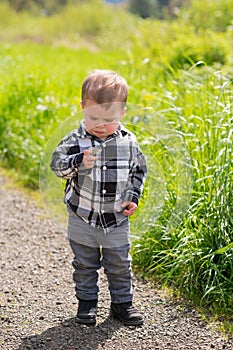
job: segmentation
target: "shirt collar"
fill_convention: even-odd
[[[130,133],[126,130],[120,122],[118,128],[112,135],[109,135],[107,139],[107,140],[118,136],[118,135],[120,136],[122,135],[123,137]],[[85,122],[83,119],[80,124],[80,126],[78,131],[81,138],[83,139],[87,137],[90,138],[94,138],[96,137],[90,134],[89,134],[85,127]]]
[[[79,134],[82,139],[86,138],[87,134],[87,132],[85,126],[84,120],[82,120],[80,124],[79,131],[78,129]]]

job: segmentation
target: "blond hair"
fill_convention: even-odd
[[[85,106],[87,100],[91,100],[98,104],[110,103],[115,102],[122,102],[124,107],[127,101],[128,93],[128,88],[126,80],[122,77],[113,71],[107,70],[95,70],[87,76],[83,82],[82,86],[82,90],[81,94],[82,102]]]

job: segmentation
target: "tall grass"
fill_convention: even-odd
[[[147,235],[134,244],[134,263],[156,279],[180,288],[199,303],[217,308],[221,308],[230,313],[232,312],[233,272],[232,260],[233,256],[232,211],[233,211],[232,200],[233,167],[232,156],[233,129],[232,124],[232,87],[229,79],[205,67],[201,72],[191,72],[180,71],[169,84],[170,98],[170,105],[176,106],[177,118],[171,117],[177,128],[182,134],[190,154],[192,169],[193,182],[192,197],[189,208],[184,218],[177,227],[170,229],[167,224],[170,219],[170,205],[165,206],[164,212],[160,219]]]

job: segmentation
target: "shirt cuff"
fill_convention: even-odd
[[[133,202],[138,205],[139,199],[138,195],[134,192],[130,191],[127,191],[122,197],[122,201],[125,202]]]
[[[83,155],[85,154],[81,153],[79,154],[78,154],[74,157],[73,162],[72,166],[73,164],[73,168],[74,166],[75,168],[79,167],[83,160]]]

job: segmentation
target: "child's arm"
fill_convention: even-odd
[[[96,161],[97,157],[91,155],[91,151],[87,150],[82,151],[80,146],[79,139],[75,133],[70,133],[62,140],[53,153],[50,165],[51,170],[59,177],[68,179],[77,176],[78,173],[85,173],[91,169]]]
[[[147,172],[146,159],[138,147],[137,149],[136,156],[134,157],[130,171],[129,178],[130,185],[127,189],[123,196],[123,202],[121,206],[125,208],[124,213],[127,217],[133,215],[138,206],[138,202],[140,198],[144,185],[147,174]]]

